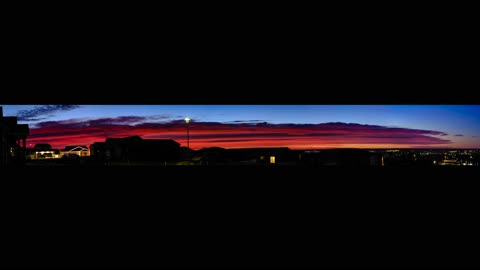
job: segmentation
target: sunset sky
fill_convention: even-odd
[[[27,141],[28,148],[38,143],[50,143],[53,148],[61,149],[68,145],[89,145],[95,142],[104,142],[106,137],[122,137],[138,135],[145,139],[173,139],[186,147],[186,124],[183,118],[188,117],[192,119],[189,125],[190,135],[190,147],[194,149],[217,146],[227,148],[256,147],[288,147],[292,149],[319,149],[343,147],[354,148],[480,148],[480,105],[239,105],[3,105],[4,116],[17,116],[19,123],[30,124],[30,134]]]

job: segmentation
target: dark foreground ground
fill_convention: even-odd
[[[0,261],[0,267],[75,268],[225,268],[231,269],[260,268],[368,269],[377,268],[401,269],[410,268],[473,268],[478,266],[478,234],[479,176],[477,168],[432,168],[428,169],[398,168],[356,168],[242,167],[146,167],[32,166],[15,168],[3,168],[0,182],[2,213],[2,246],[6,247]]]

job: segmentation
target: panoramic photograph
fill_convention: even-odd
[[[90,166],[314,166],[478,166],[480,162],[480,105],[0,105],[1,165],[48,166],[79,165]]]

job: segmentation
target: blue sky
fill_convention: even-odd
[[[437,131],[447,133],[448,138],[466,145],[479,147],[480,133],[480,105],[330,105],[81,105],[75,108],[49,112],[45,117],[38,121],[23,121],[35,128],[35,124],[47,121],[62,121],[72,119],[85,119],[111,118],[127,116],[164,116],[164,118],[154,121],[168,121],[181,120],[187,116],[198,122],[214,122],[227,123],[235,121],[259,121],[274,124],[317,124],[333,122],[350,123],[365,125],[376,125],[388,127],[394,127]],[[31,110],[37,106],[31,105],[3,105],[5,116],[17,116],[21,110]]]

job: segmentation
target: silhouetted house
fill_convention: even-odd
[[[103,160],[107,157],[105,157],[106,151],[106,143],[104,142],[96,142],[91,145],[90,146],[90,155],[96,159]]]
[[[139,148],[141,148],[140,144],[142,140],[139,136],[131,136],[133,137],[119,138],[107,138],[105,142],[106,147],[105,154],[109,160],[116,161],[131,161],[138,160],[132,157],[134,156],[137,157],[137,155],[140,151],[143,152],[148,152],[151,150],[145,149],[141,149],[139,152]]]
[[[223,148],[219,147],[212,147],[208,148],[203,148],[195,152],[193,157],[192,160],[193,161],[201,165],[212,165],[226,163],[231,161],[226,154],[227,150]]]
[[[65,146],[65,147],[61,152],[62,157],[67,157],[73,155],[75,155],[81,157],[90,156],[90,149],[86,146],[80,145],[76,145],[74,146]]]
[[[60,158],[60,151],[57,149],[52,149],[51,145],[49,144],[36,144],[33,149],[28,149],[28,154],[27,159],[33,159],[31,160],[42,159],[51,159]]]
[[[302,157],[302,163],[313,166],[344,166],[351,167],[368,166],[372,165],[381,166],[381,158],[380,160],[375,156],[374,158],[367,150],[357,149],[328,149],[330,150],[310,151],[306,151]]]
[[[96,158],[103,159],[107,159],[113,161],[123,161],[127,162],[140,161],[159,161],[163,162],[180,160],[181,152],[180,145],[178,142],[169,139],[165,140],[151,140],[149,139],[145,140],[137,136],[130,136],[132,137],[120,138],[107,138],[104,143],[95,143],[90,146],[91,155]]]
[[[192,160],[193,156],[194,158],[195,156],[196,151],[190,148],[186,147],[180,147],[180,159],[183,160]]]
[[[27,124],[17,124],[17,117],[3,117],[3,109],[4,108],[0,107],[0,165],[22,163],[25,161],[26,153],[26,138],[29,134],[29,128]]]
[[[234,161],[247,161],[254,162],[258,164],[274,164],[278,163],[293,162],[297,160],[290,149],[286,147],[280,148],[250,148],[228,149],[226,154]]]
[[[286,147],[282,148],[247,148],[227,149],[215,147],[198,150],[196,153],[196,159],[198,159],[200,163],[205,165],[224,164],[226,163],[231,164],[264,164],[289,163],[298,161],[298,155],[293,151]]]

